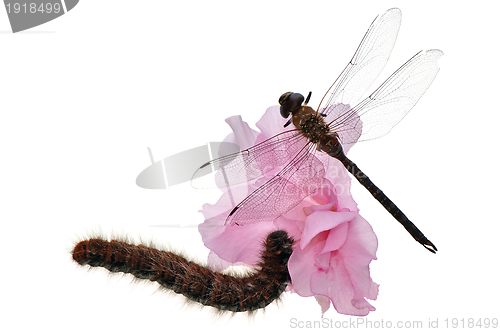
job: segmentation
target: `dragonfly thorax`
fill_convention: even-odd
[[[304,104],[304,96],[298,93],[286,92],[279,98],[280,110],[281,115],[285,118],[288,118],[291,113],[292,117],[285,125],[285,127],[289,125],[291,121],[297,129],[311,142],[315,144],[319,142],[329,131],[329,129],[323,118],[324,115],[320,114],[307,105],[312,92],[310,92]]]
[[[301,106],[292,116],[292,122],[297,129],[312,143],[316,143],[330,131],[322,116],[318,114],[311,107],[307,106]]]

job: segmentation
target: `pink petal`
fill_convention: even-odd
[[[356,203],[353,199],[350,192],[351,182],[351,178],[349,174],[343,165],[336,159],[332,158],[329,162],[329,167],[325,176],[325,178],[329,180],[333,187],[331,195],[335,197],[335,201],[337,204],[337,211],[347,209],[350,211],[359,211]]]
[[[331,300],[327,297],[319,295],[315,295],[315,298],[319,305],[320,305],[322,313],[322,318],[324,314],[328,309],[329,309],[331,304]]]
[[[271,137],[281,132],[285,131],[284,127],[283,127],[287,120],[280,116],[280,105],[276,105],[268,108],[260,120],[256,123],[256,127],[260,129],[261,132],[259,136],[261,136],[257,141],[266,139]]]
[[[259,133],[249,127],[248,123],[244,122],[240,116],[232,116],[225,120],[229,125],[234,133],[229,134],[224,140],[224,142],[229,142],[236,143],[241,149],[245,149],[250,147],[254,145],[256,139]]]
[[[226,261],[222,259],[216,254],[212,251],[211,251],[208,256],[207,264],[209,268],[213,271],[218,272],[222,271],[233,265],[233,264]]]
[[[319,252],[316,256],[315,260],[315,264],[317,268],[318,266],[318,271],[321,270],[328,270],[329,268],[332,252],[320,252],[318,251],[320,250],[315,250],[315,252]],[[322,250],[324,248],[325,244],[326,241],[322,241],[320,245]]]
[[[337,256],[331,258],[331,268],[327,271],[319,271],[311,275],[311,291],[316,294],[327,296],[332,302],[335,308],[339,313],[351,315],[363,316],[368,314],[371,308],[364,307],[360,308],[353,306],[352,302],[354,295],[354,291],[349,274],[344,266],[341,257]]]
[[[232,263],[241,262],[250,265],[254,265],[259,261],[262,248],[262,244],[269,233],[277,230],[276,226],[272,223],[263,223],[251,224],[243,226],[224,226],[223,224],[215,225],[205,222],[199,225],[199,229],[205,246],[217,254],[221,259]]]
[[[374,311],[377,309],[364,299],[353,299],[351,302],[351,303],[355,308],[360,309],[364,311],[367,309],[370,311]]]
[[[302,235],[300,243],[300,247],[303,249],[308,245],[315,236],[321,232],[336,228],[339,224],[353,220],[356,217],[357,213],[353,212],[339,212],[323,211],[319,211],[310,215],[307,219]]]
[[[375,299],[378,292],[378,288],[372,280],[370,276],[369,265],[371,261],[376,259],[377,239],[370,225],[360,216],[350,223],[350,231],[345,243],[339,250],[339,254],[343,256],[346,269],[349,273],[353,285],[354,295],[353,300],[361,300],[365,297]]]
[[[270,232],[277,230],[276,226],[272,223],[259,223],[242,226],[237,226],[225,225],[226,219],[233,207],[234,202],[239,202],[246,197],[248,191],[260,185],[258,180],[253,186],[237,186],[223,194],[219,200],[215,205],[207,204],[203,205],[202,212],[205,218],[204,222],[198,226],[198,228],[205,246],[214,252],[217,256],[226,261],[232,263],[241,262],[246,264],[253,265],[258,261],[262,247],[262,243]]]
[[[311,290],[310,278],[312,273],[316,272],[317,269],[314,265],[315,256],[314,249],[311,245],[304,250],[299,247],[295,248],[289,260],[288,266],[290,275],[292,282],[293,288],[298,295],[303,296],[311,296],[315,294]]]
[[[345,250],[349,252],[356,252],[364,257],[364,262],[367,263],[376,258],[376,252],[378,244],[377,238],[370,224],[362,217],[358,214],[356,214],[356,218],[350,223],[350,230],[348,238],[342,250]]]
[[[344,244],[347,238],[349,228],[349,224],[350,223],[346,222],[339,225],[335,228],[329,231],[327,239],[323,249],[321,253],[330,252],[337,250]]]
[[[300,239],[303,227],[302,228],[300,227],[301,221],[297,221],[290,219],[283,215],[275,220],[274,223],[277,228],[281,230],[285,230],[289,236],[293,238],[295,241],[299,241]]]

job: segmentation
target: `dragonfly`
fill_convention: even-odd
[[[213,160],[201,166],[193,175],[191,183],[196,188],[202,187],[200,179],[218,170],[213,176],[218,187],[225,187],[240,184],[263,176],[267,170],[279,168],[279,172],[235,206],[226,218],[226,225],[243,225],[251,223],[272,221],[299,204],[304,198],[317,192],[321,187],[328,159],[332,157],[338,160],[410,234],[415,240],[431,252],[436,254],[437,248],[375,184],[345,155],[344,150],[357,142],[375,139],[385,135],[408,114],[431,84],[439,71],[437,62],[444,52],[434,49],[419,52],[406,62],[366,98],[361,99],[386,65],[395,43],[401,22],[401,10],[394,8],[376,17],[365,34],[353,57],[322,98],[316,110],[307,105],[311,96],[311,91],[305,99],[300,93],[286,92],[279,99],[280,113],[284,120],[284,128],[282,132],[245,150]]]

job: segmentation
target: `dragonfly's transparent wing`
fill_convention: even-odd
[[[337,132],[343,145],[377,138],[387,134],[413,107],[425,92],[433,81],[439,70],[437,62],[444,52],[438,50],[428,50],[419,52],[396,71],[379,87],[368,97],[351,109],[347,109],[328,125],[331,130]]]
[[[285,165],[301,149],[308,144],[308,140],[296,130],[290,130],[276,135],[250,148],[211,161],[201,166],[194,174],[191,181],[192,186],[196,188],[208,188],[217,187],[221,188],[243,183],[257,178],[277,167]]]
[[[383,15],[377,17],[372,23],[361,42],[352,59],[326,93],[319,105],[318,110],[325,109],[323,112],[328,113],[328,107],[335,104],[341,103],[351,105],[356,104],[363,96],[384,68],[389,58],[396,40],[401,21],[401,11],[397,8],[387,10]]]
[[[226,224],[237,225],[242,225],[251,223],[272,221],[281,215],[287,212],[297,205],[306,197],[315,193],[320,189],[325,173],[324,164],[309,151],[315,149],[315,145],[309,144],[296,154],[284,168],[276,175],[249,195],[247,198],[237,205],[227,218]]]

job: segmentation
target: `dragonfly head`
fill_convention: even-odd
[[[289,117],[290,113],[294,114],[294,111],[301,107],[303,102],[304,102],[304,96],[298,93],[289,92],[285,92],[279,99],[280,109],[280,113],[282,117],[287,118]]]

